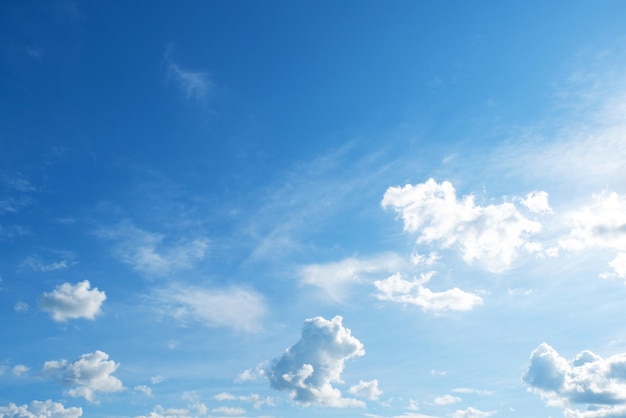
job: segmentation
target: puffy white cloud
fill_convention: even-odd
[[[208,249],[208,240],[203,238],[191,239],[184,239],[173,242],[167,241],[165,235],[142,230],[129,223],[122,223],[115,227],[107,229],[100,229],[97,233],[100,237],[116,241],[115,254],[123,263],[130,265],[135,270],[143,274],[154,276],[165,276],[176,271],[192,268],[194,264],[204,258]]]
[[[626,252],[620,252],[608,265],[614,270],[612,272],[604,273],[599,276],[605,278],[617,277],[618,278],[626,278]]]
[[[551,213],[552,210],[548,202],[548,193],[544,191],[539,191],[537,192],[532,192],[526,195],[525,199],[521,199],[520,202],[525,206],[532,212],[540,213],[542,212]]]
[[[263,297],[256,292],[237,287],[233,287],[225,289],[210,289],[191,286],[184,287],[176,285],[155,292],[154,297],[161,306],[162,311],[166,314],[182,321],[189,321],[200,322],[208,326],[222,326],[245,331],[257,331],[261,327],[260,322],[267,310]]]
[[[87,279],[73,286],[69,283],[65,283],[59,286],[52,292],[43,294],[39,301],[40,308],[50,313],[55,321],[62,321],[79,318],[94,319],[101,311],[101,306],[106,298],[106,293],[95,288],[90,290],[90,283]]]
[[[565,408],[569,416],[594,417],[615,416],[615,405],[626,406],[626,353],[618,354],[607,358],[603,358],[587,350],[583,351],[570,361],[565,360],[549,344],[543,343],[531,353],[530,364],[522,378],[525,383],[535,392],[539,394],[551,405],[557,405]],[[587,404],[587,412],[580,412],[569,408],[569,404]]]
[[[460,402],[462,401],[462,399],[458,397],[448,394],[441,396],[435,398],[433,403],[440,406],[444,405],[448,405]]]
[[[134,387],[135,390],[145,395],[146,396],[151,397],[152,395],[152,389],[149,387],[145,385],[139,385]]]
[[[463,410],[456,410],[452,416],[454,418],[483,418],[488,417],[495,414],[495,411],[481,411],[477,409],[472,407],[468,407],[467,409]]]
[[[377,400],[383,392],[378,387],[378,381],[379,380],[375,379],[370,381],[366,381],[360,380],[358,384],[353,386],[349,388],[349,393],[350,393],[356,396],[370,400]]]
[[[259,394],[252,393],[249,395],[241,395],[237,396],[233,394],[225,392],[223,392],[213,396],[213,399],[220,401],[239,401],[248,403],[252,404],[255,409],[257,409],[264,405],[270,406],[274,405],[274,401],[272,397],[268,397],[262,398]]]
[[[7,406],[0,406],[0,418],[77,418],[82,416],[82,408],[76,407],[65,408],[63,404],[47,400],[45,401],[33,401],[28,405],[23,405],[19,406],[12,403]]]
[[[340,302],[344,300],[346,295],[346,289],[349,284],[363,282],[369,275],[382,272],[387,273],[391,273],[396,271],[406,264],[404,260],[396,254],[389,253],[361,259],[352,257],[336,262],[324,264],[312,264],[301,267],[298,273],[302,283],[315,286],[323,290],[325,294],[329,296],[336,301]]]
[[[458,200],[453,185],[449,182],[445,181],[440,184],[431,178],[426,183],[387,188],[382,201],[382,207],[392,207],[404,221],[404,230],[418,234],[417,244],[437,244],[442,248],[456,248],[466,263],[477,261],[490,271],[499,272],[508,269],[521,250],[532,252],[540,251],[540,245],[528,241],[529,236],[541,231],[541,224],[524,217],[513,203],[507,202],[495,205],[480,206],[475,204],[473,195],[468,195]]]
[[[94,352],[81,355],[76,361],[70,363],[66,360],[55,360],[45,362],[43,369],[45,375],[55,378],[71,388],[66,393],[73,397],[82,397],[91,403],[95,402],[95,396],[96,392],[109,393],[121,391],[125,388],[119,379],[112,375],[120,365],[109,359],[107,354],[99,350]]]
[[[218,401],[223,401],[236,400],[237,398],[236,396],[230,393],[224,392],[222,392],[218,394],[213,396],[213,400],[214,399]]]
[[[274,389],[289,391],[291,397],[296,401],[305,405],[315,404],[335,407],[364,406],[363,402],[355,399],[343,398],[340,390],[331,385],[335,382],[340,382],[346,360],[365,355],[364,346],[359,340],[351,335],[351,331],[343,326],[342,317],[336,316],[331,320],[327,320],[321,317],[307,319],[303,325],[301,339],[287,350],[273,362],[267,373],[271,385]]]
[[[422,274],[420,279],[406,280],[401,273],[396,273],[386,279],[375,281],[374,284],[378,291],[376,297],[381,300],[386,300],[401,303],[417,305],[425,311],[441,311],[452,310],[461,311],[470,310],[477,306],[482,304],[483,300],[480,296],[462,291],[456,287],[442,292],[435,292],[422,285],[430,279],[429,275]]]

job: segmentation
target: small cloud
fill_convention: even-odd
[[[211,410],[212,414],[219,414],[229,416],[238,416],[246,414],[246,410],[242,408],[236,407],[219,407]]]
[[[434,369],[431,369],[429,373],[432,376],[443,376],[447,375],[447,371],[438,370]]]
[[[68,319],[84,318],[92,320],[101,313],[101,306],[106,298],[106,293],[95,288],[90,290],[90,283],[87,279],[74,285],[67,283],[57,286],[55,290],[49,293],[44,293],[39,301],[41,309],[50,313],[55,321],[65,321]]]
[[[30,256],[26,258],[21,264],[23,267],[27,267],[33,270],[43,272],[48,272],[60,270],[65,269],[77,263],[71,260],[63,260],[54,262],[46,263],[42,262],[39,258]]]
[[[27,366],[20,364],[12,368],[12,374],[17,377],[21,376],[30,370]]]
[[[454,418],[485,418],[494,415],[497,411],[491,411],[485,412],[472,407],[468,407],[467,409],[463,410],[458,410],[451,416]]]
[[[20,301],[18,301],[14,306],[14,311],[19,313],[23,313],[28,312],[30,308],[28,304],[24,302]]]
[[[486,395],[484,396],[492,395],[493,391],[488,390],[484,390],[468,388],[456,388],[452,390],[452,392],[459,393],[467,394]]]
[[[139,385],[134,387],[134,390],[141,393],[145,395],[145,396],[152,397],[152,392],[151,388],[145,385]]]
[[[358,384],[353,386],[349,388],[349,393],[359,397],[374,401],[374,400],[378,400],[380,396],[383,392],[378,388],[378,381],[379,380],[375,379],[371,381],[366,381],[360,380]]]
[[[548,202],[548,193],[544,191],[540,191],[536,192],[532,192],[526,195],[525,199],[520,199],[520,202],[525,206],[532,212],[541,213],[543,212],[548,213],[552,213],[552,210]]]
[[[444,405],[448,405],[460,402],[462,401],[462,399],[458,397],[447,394],[446,395],[440,396],[435,398],[433,402],[434,405],[442,406]]]
[[[223,392],[213,396],[213,400],[214,399],[218,401],[226,401],[235,400],[238,398],[234,395],[226,392]]]
[[[66,360],[60,360],[46,361],[43,368],[44,375],[55,379],[71,387],[67,392],[68,395],[74,397],[82,397],[91,403],[96,403],[95,395],[99,392],[106,393],[112,393],[122,391],[124,388],[122,382],[116,377],[112,375],[120,365],[109,359],[108,354],[99,350],[94,352],[81,355],[76,361],[70,363]]]
[[[167,77],[175,82],[187,100],[205,100],[209,94],[213,89],[214,85],[210,79],[210,75],[206,72],[189,70],[183,68],[171,58],[171,54],[172,48],[170,47],[166,52],[165,57],[167,68]]]
[[[465,292],[457,288],[455,288],[440,292],[433,291],[423,286],[425,278],[423,275],[420,279],[408,280],[404,279],[403,274],[397,273],[384,280],[378,280],[373,283],[379,292],[375,296],[380,300],[384,300],[407,304],[412,304],[420,307],[425,311],[431,311],[438,312],[450,310],[457,311],[464,311],[473,309],[475,306],[482,305],[483,301],[481,297],[475,294]]]
[[[151,378],[151,382],[153,385],[156,384],[163,382],[166,379],[163,376],[157,375],[158,376],[154,376]]]

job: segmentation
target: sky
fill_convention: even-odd
[[[539,418],[626,418],[626,36],[626,4],[621,1],[247,1],[1,1],[0,9],[0,418],[81,417],[156,418],[200,417]]]

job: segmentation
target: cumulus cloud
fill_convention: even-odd
[[[114,253],[120,261],[131,266],[136,271],[149,276],[165,276],[176,271],[192,268],[194,264],[204,258],[208,249],[208,240],[203,238],[189,239],[184,239],[173,242],[166,240],[166,235],[145,231],[129,223],[122,223],[115,227],[97,231],[98,236],[115,241],[116,245]]]
[[[55,321],[64,321],[68,319],[84,318],[92,320],[101,312],[101,306],[106,298],[106,293],[95,288],[90,290],[90,283],[87,279],[74,285],[67,283],[57,286],[55,290],[51,292],[43,294],[39,301],[41,309],[50,313]]]
[[[379,380],[375,379],[371,381],[366,381],[360,380],[358,384],[353,386],[349,388],[349,393],[350,393],[356,396],[370,400],[377,400],[383,392],[378,388],[378,381]]]
[[[145,385],[139,385],[134,387],[135,391],[139,392],[145,395],[146,396],[151,397],[152,395],[152,389],[149,387]]]
[[[459,200],[452,183],[445,181],[440,184],[431,178],[425,183],[388,188],[383,197],[382,206],[393,208],[403,220],[406,231],[418,234],[417,244],[437,244],[442,248],[456,248],[466,263],[477,261],[491,272],[500,272],[509,268],[511,264],[521,251],[536,252],[541,248],[538,244],[529,241],[529,237],[541,230],[541,223],[524,218],[513,203],[492,204],[485,206],[476,205],[472,195],[468,195]]]
[[[460,402],[462,401],[462,399],[458,397],[448,394],[445,395],[441,396],[435,398],[433,402],[435,406],[436,405],[440,406],[444,405],[448,405]]]
[[[626,407],[626,353],[618,354],[607,358],[603,358],[587,350],[582,351],[573,359],[569,361],[560,356],[556,350],[546,343],[542,343],[531,353],[529,366],[522,378],[532,391],[536,392],[550,405],[564,407],[569,416],[592,417],[614,416],[617,406]],[[587,404],[587,412],[582,412],[568,408],[572,404]]]
[[[0,406],[0,418],[77,418],[82,416],[82,408],[76,407],[65,408],[63,404],[54,402],[50,400],[44,401],[33,401],[28,405],[23,405],[19,406],[15,404],[11,403],[7,406]]]
[[[372,274],[379,273],[390,273],[396,271],[407,263],[398,255],[389,253],[361,259],[352,257],[336,262],[324,264],[313,264],[300,267],[299,274],[302,283],[315,286],[323,290],[324,294],[339,302],[343,301],[346,296],[346,291],[349,284],[362,282]]]
[[[112,375],[120,365],[109,359],[109,355],[99,350],[94,352],[81,355],[76,361],[70,363],[66,360],[60,360],[46,361],[43,368],[44,375],[54,378],[71,388],[67,390],[67,394],[73,397],[82,397],[91,403],[95,403],[95,395],[97,392],[108,393],[118,392],[124,389],[122,382]]]
[[[341,382],[341,375],[344,369],[345,361],[365,354],[364,346],[359,340],[351,335],[351,331],[343,326],[341,316],[336,316],[330,320],[319,317],[308,319],[304,323],[300,340],[288,349],[272,363],[267,373],[271,385],[274,389],[288,391],[292,399],[304,405],[321,405],[335,407],[365,406],[363,402],[355,399],[342,397],[341,391],[331,385],[335,382]]]
[[[263,297],[256,292],[238,287],[234,287],[223,289],[213,289],[190,286],[182,286],[177,285],[155,291],[154,296],[156,300],[160,305],[163,313],[184,322],[200,322],[208,326],[230,327],[237,330],[250,331],[258,331],[261,326],[260,322],[267,309]]]
[[[27,366],[20,364],[15,366],[12,369],[12,374],[17,377],[21,376],[30,370]]]
[[[266,397],[264,398],[257,394],[253,393],[249,395],[241,395],[237,396],[233,394],[226,392],[222,392],[212,397],[214,400],[221,401],[239,401],[248,403],[252,404],[255,409],[259,409],[261,406],[266,405],[270,406],[274,405],[274,399],[271,397]]]
[[[425,311],[434,311],[434,312],[451,310],[458,311],[463,311],[470,310],[483,303],[482,297],[474,294],[465,292],[456,287],[442,292],[435,292],[422,285],[427,282],[432,274],[422,274],[420,279],[406,280],[402,274],[397,273],[385,279],[375,281],[374,285],[378,291],[376,297],[380,300],[385,300],[399,303],[412,304],[420,307]]]
[[[246,410],[242,408],[238,407],[219,407],[211,410],[212,414],[218,414],[228,416],[238,416],[246,414]]]
[[[539,213],[544,212],[549,213],[553,212],[548,202],[548,193],[544,191],[540,191],[527,194],[525,198],[519,201],[525,206],[532,212]]]

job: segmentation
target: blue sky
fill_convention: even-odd
[[[0,417],[395,417],[418,418],[543,417],[588,418],[626,417],[626,122],[626,8],[623,2],[433,2],[397,1],[80,2],[56,1],[2,1],[0,11]]]

